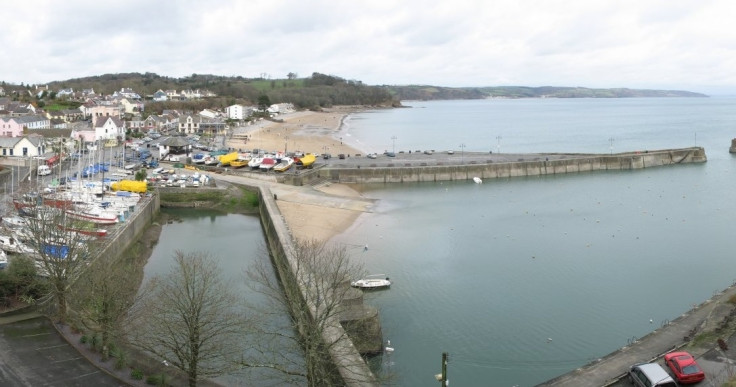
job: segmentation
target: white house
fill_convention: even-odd
[[[119,117],[107,116],[105,117],[100,117],[97,121],[94,127],[95,133],[95,140],[107,140],[118,139],[122,140],[125,139],[125,124]]]
[[[169,98],[166,92],[163,91],[159,89],[159,90],[154,93],[152,99],[155,101],[160,102],[167,101]]]
[[[36,115],[28,115],[24,116],[16,117],[15,120],[22,126],[30,130],[50,129],[51,127],[50,119],[44,116]]]
[[[0,155],[4,156],[21,157],[29,157],[42,156],[45,152],[44,138],[42,136],[30,135],[31,136],[17,137],[0,137]]]

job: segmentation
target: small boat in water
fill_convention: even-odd
[[[482,183],[482,179],[478,177],[473,177],[473,181],[477,184],[481,184]]]
[[[391,283],[388,277],[384,274],[374,274],[358,280],[351,282],[351,286],[354,287],[366,290],[370,290],[381,289],[390,287]]]

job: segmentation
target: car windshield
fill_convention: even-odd
[[[689,364],[691,365],[687,365],[682,368],[682,373],[686,375],[698,373],[700,372],[699,368],[694,364]]]

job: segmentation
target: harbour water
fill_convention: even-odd
[[[413,149],[464,150],[504,152],[570,152],[597,153],[695,146],[705,146],[708,163],[631,171],[488,180],[481,185],[465,182],[364,186],[366,196],[381,199],[375,213],[364,216],[349,231],[335,239],[350,246],[370,245],[369,251],[355,253],[370,272],[389,273],[394,283],[391,290],[370,295],[367,301],[380,307],[384,333],[395,349],[391,357],[382,359],[383,370],[390,371],[397,386],[430,386],[441,369],[441,352],[449,352],[448,376],[454,386],[531,386],[577,368],[646,334],[733,283],[736,276],[734,221],[735,161],[727,150],[736,131],[736,99],[703,99],[561,100],[501,100],[422,102],[409,103],[413,108],[360,113],[348,121],[345,137],[374,151],[390,150],[395,136],[396,151]]]
[[[452,386],[530,386],[560,375],[606,354],[646,334],[733,283],[736,278],[736,237],[732,224],[736,211],[734,199],[736,162],[728,152],[731,138],[736,136],[736,98],[699,99],[630,99],[508,100],[404,102],[413,108],[371,111],[350,116],[340,137],[366,152],[419,149],[509,152],[567,152],[598,153],[696,146],[705,147],[708,163],[639,170],[488,180],[481,184],[458,182],[360,186],[366,196],[379,199],[375,212],[365,215],[334,241],[349,246],[354,258],[364,264],[368,272],[389,274],[393,282],[391,289],[368,294],[365,301],[380,308],[384,335],[395,349],[391,356],[375,360],[394,386],[424,386],[437,384],[433,376],[441,371],[441,352],[449,352],[448,376]],[[183,224],[166,225],[155,253],[169,259],[171,250],[185,242],[220,255],[246,256],[256,254],[262,235],[258,223],[232,233],[207,231],[232,217],[213,216],[202,218],[184,218]],[[174,227],[190,227],[186,231],[172,231]],[[195,228],[200,238],[190,238]],[[256,245],[251,253],[244,245]],[[233,246],[235,253],[222,253]],[[244,234],[256,236],[245,241]]]

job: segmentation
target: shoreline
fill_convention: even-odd
[[[355,113],[370,110],[366,108],[350,106],[330,109],[318,112],[314,111],[299,111],[280,115],[275,117],[283,122],[261,120],[254,124],[235,128],[233,134],[233,138],[226,141],[226,146],[235,149],[260,149],[279,152],[300,151],[307,153],[321,154],[328,153],[335,157],[339,154],[363,154],[366,150],[357,147],[342,138],[341,133],[344,129],[346,120],[348,116]]]
[[[342,140],[340,134],[344,129],[346,119],[352,114],[370,110],[369,108],[353,106],[345,106],[328,109],[320,112],[312,111],[298,111],[277,116],[284,122],[262,120],[252,125],[236,128],[234,138],[227,141],[227,146],[235,149],[242,148],[245,143],[248,149],[256,148],[270,150],[298,150],[315,154],[328,153],[335,157],[342,153],[348,155],[365,154],[364,150],[359,149]],[[327,242],[348,230],[365,211],[352,209],[330,207],[285,200],[283,195],[279,195],[280,199],[276,201],[280,211],[295,238],[302,240],[317,240]],[[329,183],[311,188],[326,195],[350,198],[362,198],[362,193],[347,185],[336,183]],[[249,136],[248,141],[244,143],[242,136]]]

